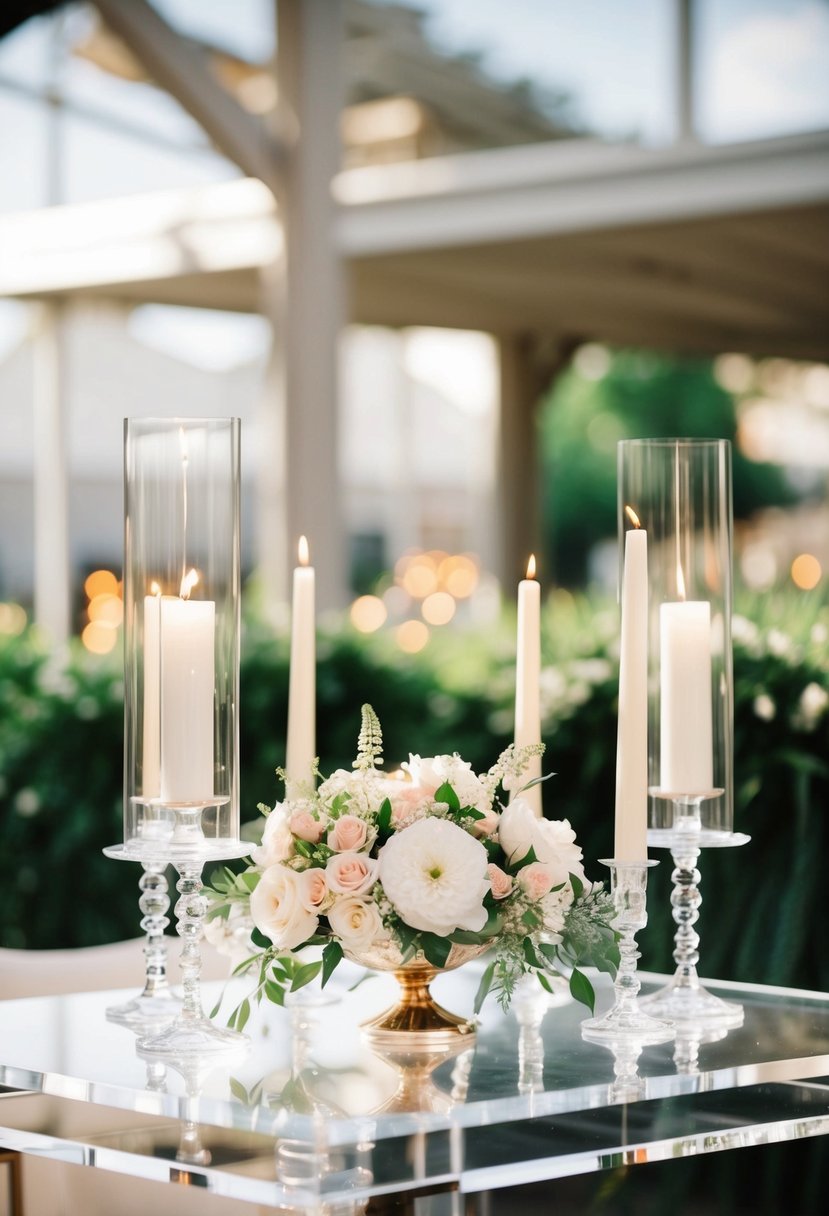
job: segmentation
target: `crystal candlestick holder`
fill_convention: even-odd
[[[615,908],[614,927],[620,934],[620,963],[614,983],[615,1001],[611,1009],[601,1017],[589,1019],[582,1023],[582,1035],[585,1039],[607,1045],[615,1040],[625,1039],[636,1040],[643,1046],[669,1041],[675,1036],[673,1026],[642,1011],[637,1004],[640,983],[637,972],[637,961],[640,956],[636,946],[635,936],[647,923],[646,900],[647,870],[658,863],[654,861],[632,862],[610,859],[601,861],[611,870],[611,891]]]
[[[669,847],[673,861],[671,902],[673,919],[676,925],[673,956],[676,966],[673,977],[663,988],[639,1000],[640,1008],[653,1016],[698,1026],[718,1026],[730,1029],[743,1024],[743,1008],[739,1003],[724,1000],[707,990],[700,981],[698,971],[700,938],[695,928],[702,899],[699,888],[701,877],[697,864],[702,847],[736,847],[747,843],[751,838],[744,834],[703,829],[698,808],[702,797],[675,800],[673,830],[649,832],[649,843]]]
[[[126,1003],[108,1008],[106,1014],[107,1020],[139,1030],[174,1020],[180,1009],[180,1003],[173,994],[168,981],[167,972],[168,952],[164,932],[170,922],[167,914],[170,903],[165,862],[145,861],[142,865],[142,875],[139,881],[140,895],[139,908],[143,915],[140,924],[146,936],[143,953],[145,958],[145,983],[142,992]]]

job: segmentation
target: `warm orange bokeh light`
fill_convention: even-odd
[[[797,556],[791,564],[791,577],[796,586],[803,590],[811,590],[815,588],[822,578],[822,567],[815,555],[804,553]]]
[[[0,606],[0,633],[12,636],[19,636],[25,628],[27,623],[27,615],[22,606],[11,602],[2,602]]]
[[[103,595],[119,595],[119,583],[115,574],[105,569],[100,569],[91,573],[86,579],[84,585],[84,591],[90,601]]]
[[[383,600],[376,596],[370,595],[364,595],[356,599],[352,604],[350,610],[350,618],[354,628],[363,633],[371,633],[381,628],[387,618],[387,610]]]
[[[437,590],[438,586],[438,574],[435,562],[429,554],[423,554],[409,558],[403,570],[400,580],[404,588],[413,599],[423,599]]]
[[[93,598],[88,607],[88,614],[90,622],[95,622],[113,627],[119,626],[123,618],[123,603],[117,595],[111,594],[100,594]]]
[[[401,649],[407,653],[417,653],[425,647],[429,639],[429,631],[427,627],[422,621],[411,619],[401,623],[396,632],[397,642]]]
[[[98,622],[92,622],[85,627],[81,635],[82,644],[92,653],[102,655],[108,653],[115,647],[117,639],[117,630],[110,625]]]
[[[471,557],[464,555],[449,556],[441,563],[439,573],[440,580],[442,587],[456,599],[463,599],[469,597],[477,587],[479,580],[479,571],[476,563]]]

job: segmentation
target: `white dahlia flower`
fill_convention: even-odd
[[[458,929],[481,931],[488,917],[482,902],[490,887],[488,872],[488,855],[483,845],[464,830],[448,820],[429,818],[418,821],[392,836],[381,850],[379,857],[379,878],[385,893],[396,913],[412,928],[446,936]]]

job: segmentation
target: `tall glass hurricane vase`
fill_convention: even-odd
[[[724,440],[674,439],[624,441],[619,445],[618,510],[620,542],[633,514],[648,534],[648,597],[649,679],[648,684],[649,846],[669,848],[674,862],[672,904],[675,926],[675,975],[664,989],[640,1001],[651,1015],[682,1021],[737,1025],[743,1010],[708,993],[698,979],[699,937],[695,928],[701,900],[697,864],[702,848],[739,846],[750,839],[733,831],[733,685],[731,635],[732,591],[732,509],[730,444]]]
[[[202,1013],[199,983],[201,939],[207,902],[200,885],[204,862],[243,856],[250,848],[239,839],[238,755],[239,604],[240,592],[239,485],[239,419],[127,419],[125,430],[125,775],[123,844],[106,850],[109,856],[147,863],[172,863],[179,875],[176,914],[183,943],[181,965],[184,999],[180,1014],[168,1028],[142,1042],[142,1049],[172,1058],[237,1046],[242,1038],[213,1025]]]

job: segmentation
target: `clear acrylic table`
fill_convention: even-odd
[[[582,1040],[579,1027],[587,1012],[565,995],[549,999],[524,994],[508,1016],[488,1002],[474,1040],[460,1039],[454,1050],[418,1056],[405,1049],[372,1052],[358,1026],[391,1002],[395,988],[390,976],[377,976],[348,991],[361,974],[354,967],[325,999],[307,991],[288,1009],[263,1004],[246,1027],[252,1043],[246,1058],[222,1064],[168,1066],[139,1057],[132,1032],[105,1019],[105,1009],[119,999],[111,992],[0,1002],[0,1147],[175,1185],[201,1186],[203,1195],[216,1194],[286,1212],[374,1213],[392,1209],[447,1213],[475,1211],[473,1195],[615,1167],[829,1134],[829,997],[811,992],[711,982],[716,994],[745,1006],[744,1025],[735,1029],[681,1034],[677,1041],[615,1059],[609,1050]],[[456,1013],[470,1013],[482,963],[437,978],[436,998]],[[611,1003],[610,984],[595,977],[598,1011]],[[663,982],[663,977],[643,975],[643,993]],[[207,1000],[218,996],[222,986],[208,984]]]

